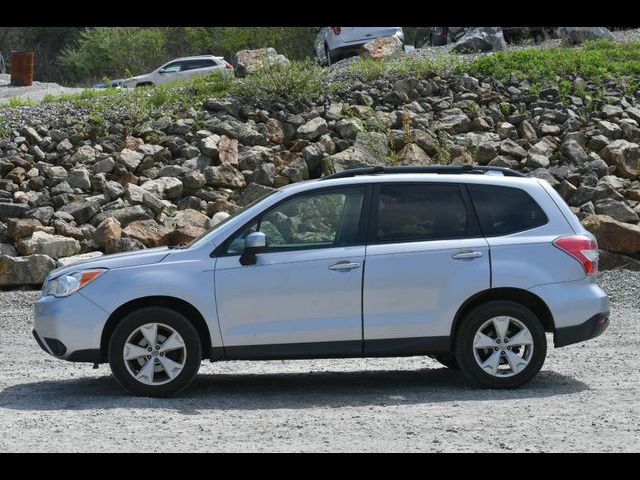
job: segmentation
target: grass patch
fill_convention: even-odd
[[[628,76],[640,76],[640,42],[617,43],[605,40],[585,42],[582,47],[571,48],[559,47],[500,52],[481,57],[469,63],[458,66],[455,72],[484,77],[493,77],[503,81],[509,79],[512,73],[521,79],[527,79],[533,83],[553,82],[556,76],[563,77],[572,74],[596,82],[612,77]]]
[[[350,77],[364,81],[369,81],[381,78],[402,78],[406,77],[427,78],[450,71],[458,67],[462,62],[459,56],[444,54],[434,58],[420,58],[408,55],[379,60],[366,59],[357,61],[350,64],[347,74]]]

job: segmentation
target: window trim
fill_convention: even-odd
[[[356,185],[339,185],[308,190],[289,195],[270,207],[257,214],[234,231],[211,253],[210,257],[229,257],[240,256],[235,253],[231,254],[227,252],[228,247],[235,236],[255,221],[261,221],[261,217],[263,217],[279,206],[286,202],[299,197],[309,196],[320,193],[326,193],[334,190],[363,189],[363,199],[357,234],[357,241],[351,244],[309,247],[311,246],[289,247],[284,247],[275,251],[266,251],[263,253],[276,253],[294,251],[314,250],[336,248],[359,246],[365,246],[371,207],[372,188],[372,184],[358,184]]]
[[[535,198],[528,192],[524,189],[512,186],[503,185],[481,184],[473,184],[473,186],[504,188],[515,190],[519,190],[529,197],[532,202],[538,207],[543,214],[545,219],[545,222],[538,225],[505,233],[491,234],[486,233],[482,228],[482,224],[474,202],[473,202],[470,190],[468,189],[469,185],[465,186],[469,202],[472,206],[477,222],[478,227],[483,237],[488,238],[495,238],[505,236],[513,235],[543,227],[550,223],[550,219],[548,214]]]
[[[479,227],[479,223],[468,194],[464,188],[464,184],[451,182],[414,182],[381,182],[375,184],[372,196],[371,207],[371,212],[367,234],[367,245],[381,245],[405,243],[420,243],[478,238],[482,238],[482,233]],[[377,240],[377,232],[380,192],[382,186],[396,186],[400,187],[417,186],[444,186],[456,186],[457,187],[464,205],[467,216],[467,231],[464,236],[441,238],[413,238],[393,239]]]

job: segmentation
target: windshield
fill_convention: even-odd
[[[201,242],[204,242],[207,236],[229,222],[240,214],[246,211],[264,200],[278,191],[279,190],[271,190],[256,199],[247,205],[238,209],[232,214],[228,217],[223,220],[204,233],[197,237],[187,244],[186,244],[181,248],[189,248],[197,245]]]

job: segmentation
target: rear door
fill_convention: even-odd
[[[368,240],[363,290],[363,324],[366,353],[409,353],[407,349],[432,351],[447,348],[453,319],[458,309],[469,297],[490,287],[490,263],[488,243],[480,233],[466,190],[461,185],[450,183],[386,183],[378,186],[374,193]]]

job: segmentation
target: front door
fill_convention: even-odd
[[[220,328],[227,357],[293,357],[360,354],[362,346],[362,315],[361,304],[363,265],[365,253],[362,209],[364,202],[364,187],[326,189],[288,198],[255,219],[230,238],[217,259],[215,270],[215,289]],[[255,265],[242,266],[240,262],[245,236],[254,231],[266,233],[267,251],[258,254]]]

